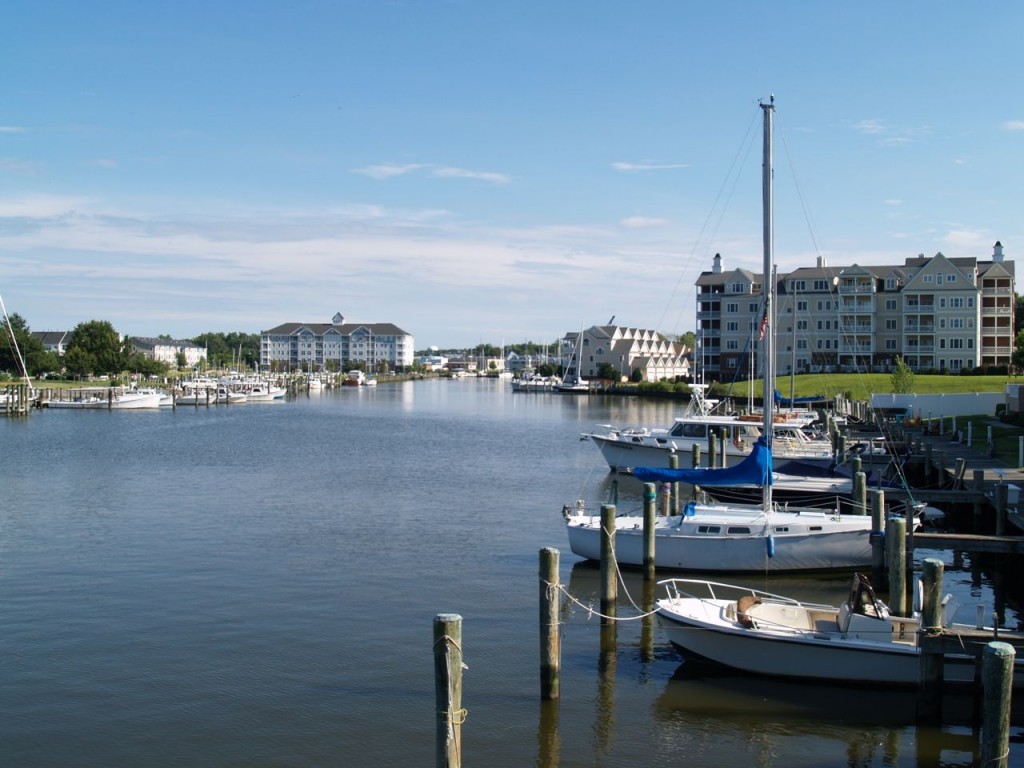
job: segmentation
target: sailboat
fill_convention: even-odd
[[[581,374],[582,364],[583,329],[581,327],[564,375],[561,381],[555,385],[557,391],[570,394],[585,394],[589,392],[589,382],[583,379]]]
[[[675,478],[677,473],[696,473],[678,479],[704,486],[755,481],[762,489],[762,503],[751,505],[689,503],[680,514],[656,517],[655,529],[656,562],[659,568],[692,571],[727,572],[780,572],[862,568],[872,563],[871,517],[867,515],[842,515],[838,510],[775,508],[772,495],[772,445],[774,440],[772,408],[764,408],[762,433],[750,454],[736,466],[720,469],[686,470],[634,467],[633,474],[641,480]],[[763,319],[764,403],[771,404],[774,390],[773,328],[772,311],[775,287],[771,279],[773,259],[773,191],[772,124],[774,97],[767,104],[762,103],[764,131],[763,150],[763,273],[765,277],[765,303]],[[600,515],[589,514],[579,501],[576,505],[563,507],[571,551],[585,559],[600,559],[602,528]],[[642,565],[644,556],[644,518],[635,514],[615,518],[615,557],[620,565]]]

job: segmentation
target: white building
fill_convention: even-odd
[[[580,332],[569,332],[562,340],[562,367],[566,374],[578,375],[586,380],[597,378],[599,371],[605,363],[618,373],[621,380],[632,379],[635,371],[639,371],[640,380],[651,382],[689,377],[690,369],[683,345],[666,339],[657,331],[609,325],[591,327],[582,331],[582,340],[579,344]],[[579,371],[576,370],[575,353],[578,343],[581,350]]]
[[[1015,263],[1004,260],[1002,244],[997,241],[990,259],[921,255],[906,259],[904,265],[829,267],[820,257],[816,265],[777,275],[775,310],[776,371],[783,375],[794,372],[889,371],[899,356],[912,370],[949,372],[1010,365],[1014,345]],[[764,275],[743,269],[723,270],[721,255],[716,254],[711,271],[702,273],[697,280],[697,345],[695,363],[700,379],[726,381],[760,371],[760,327],[764,312]]]
[[[178,363],[179,354],[184,354],[185,367],[194,367],[207,359],[207,351],[205,347],[199,346],[188,340],[176,340],[142,337],[132,337],[130,340],[133,348],[148,358],[174,366]]]
[[[276,368],[284,370],[320,370],[332,367],[340,371],[346,370],[354,364],[362,364],[365,369],[373,372],[402,371],[412,366],[414,359],[414,337],[391,323],[373,323],[367,324],[345,323],[342,315],[338,312],[329,323],[286,323],[261,332],[260,364],[264,369]]]

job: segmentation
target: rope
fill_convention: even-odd
[[[619,622],[632,621],[649,617],[657,613],[658,609],[656,608],[650,611],[636,616],[624,617],[612,616],[603,614],[596,610],[591,606],[582,602],[566,590],[563,585],[549,582],[544,582],[549,590],[555,589],[562,593],[571,602],[575,604],[588,613],[588,620],[594,616],[607,620]]]
[[[452,659],[451,648],[457,649],[461,658],[462,654],[461,645],[452,637],[448,635],[442,635],[434,644],[435,648],[443,642],[446,647],[445,660],[448,682],[449,680],[448,700],[450,704],[449,708],[439,713],[445,718],[446,728],[446,745],[450,745],[454,742],[457,762],[461,765],[461,742],[455,736],[454,726],[464,724],[468,715],[468,710],[464,708],[456,710],[451,706],[454,696],[452,688],[453,678],[451,663]],[[463,661],[461,665],[464,670],[469,668]]]

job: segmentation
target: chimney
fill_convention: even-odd
[[[825,257],[819,255],[817,258],[817,268],[821,269],[826,267],[827,265]]]
[[[1003,263],[1003,247],[1000,241],[997,241],[993,248],[993,256],[992,258],[994,263]]]
[[[712,272],[714,274],[721,274],[722,270],[721,255],[718,253],[716,253],[713,259]]]

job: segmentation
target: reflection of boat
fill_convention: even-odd
[[[658,617],[671,643],[689,657],[699,658],[746,672],[788,678],[885,686],[918,686],[921,680],[920,617],[893,617],[885,604],[876,597],[866,577],[855,573],[849,597],[839,607],[802,601],[756,589],[694,579],[674,579],[661,582],[669,595],[657,601]],[[944,678],[945,683],[974,683],[975,658],[966,653],[945,655]],[[992,628],[986,630],[953,623],[954,603],[944,601],[943,628],[964,638],[996,639]],[[1024,683],[1024,661],[1017,662],[1016,687]]]
[[[544,376],[534,373],[530,373],[514,379],[511,382],[512,391],[519,392],[549,392],[554,391],[561,382],[560,378],[556,376]]]

